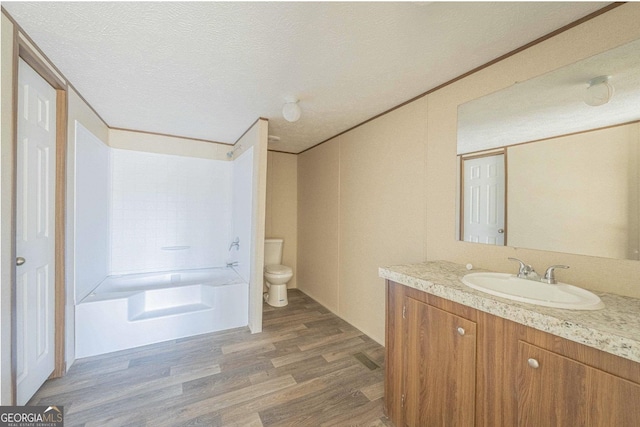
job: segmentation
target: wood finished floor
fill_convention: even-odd
[[[252,334],[244,328],[170,341],[76,361],[65,377],[47,381],[29,403],[33,405],[64,405],[65,427],[80,426],[317,426],[387,426],[392,425],[383,413],[384,348],[298,290],[289,290],[289,306],[280,308],[264,305],[263,334]]]

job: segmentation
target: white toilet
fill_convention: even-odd
[[[287,293],[287,282],[293,277],[293,272],[291,268],[282,264],[283,239],[265,239],[264,266],[264,275],[265,283],[269,290],[264,295],[265,301],[270,305],[276,307],[286,306],[288,304]]]

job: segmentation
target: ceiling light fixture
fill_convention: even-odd
[[[282,139],[278,136],[272,135],[268,135],[268,142],[271,143],[275,143],[280,141]]]
[[[301,115],[301,109],[298,103],[299,101],[294,98],[290,99],[287,99],[284,105],[282,110],[282,114],[285,119],[290,122],[295,122],[300,119]]]
[[[608,103],[611,99],[614,93],[614,87],[609,81],[610,76],[598,76],[588,81],[588,86],[585,92],[584,102],[588,105],[593,106],[600,106]]]

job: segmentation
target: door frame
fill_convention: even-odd
[[[508,230],[507,228],[508,224],[508,211],[507,207],[508,203],[508,167],[507,147],[505,147],[500,149],[483,152],[478,152],[459,155],[460,162],[459,171],[460,175],[459,208],[459,233],[458,240],[465,241],[464,236],[464,222],[465,194],[465,182],[464,178],[465,174],[465,161],[486,157],[489,157],[499,155],[503,155],[504,163],[504,183],[505,187],[504,202],[504,246],[507,246]]]
[[[56,163],[55,190],[55,305],[54,370],[49,378],[61,377],[66,373],[65,352],[65,303],[66,297],[65,274],[65,231],[66,181],[67,130],[68,107],[67,102],[67,84],[53,71],[47,58],[24,33],[20,32],[17,26],[14,26],[13,79],[13,160],[11,207],[12,214],[11,223],[11,259],[16,260],[16,217],[17,201],[16,197],[17,187],[17,157],[18,139],[17,135],[18,121],[18,68],[20,58],[56,90]],[[17,398],[17,363],[16,266],[13,262],[11,273],[11,399],[14,406]]]

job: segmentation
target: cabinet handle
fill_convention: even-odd
[[[457,331],[460,336],[464,336],[465,334],[465,330],[463,329],[465,328],[459,327],[458,326]]]
[[[533,358],[529,358],[528,361],[528,365],[532,368],[536,369],[540,366],[538,361],[537,360]]]

